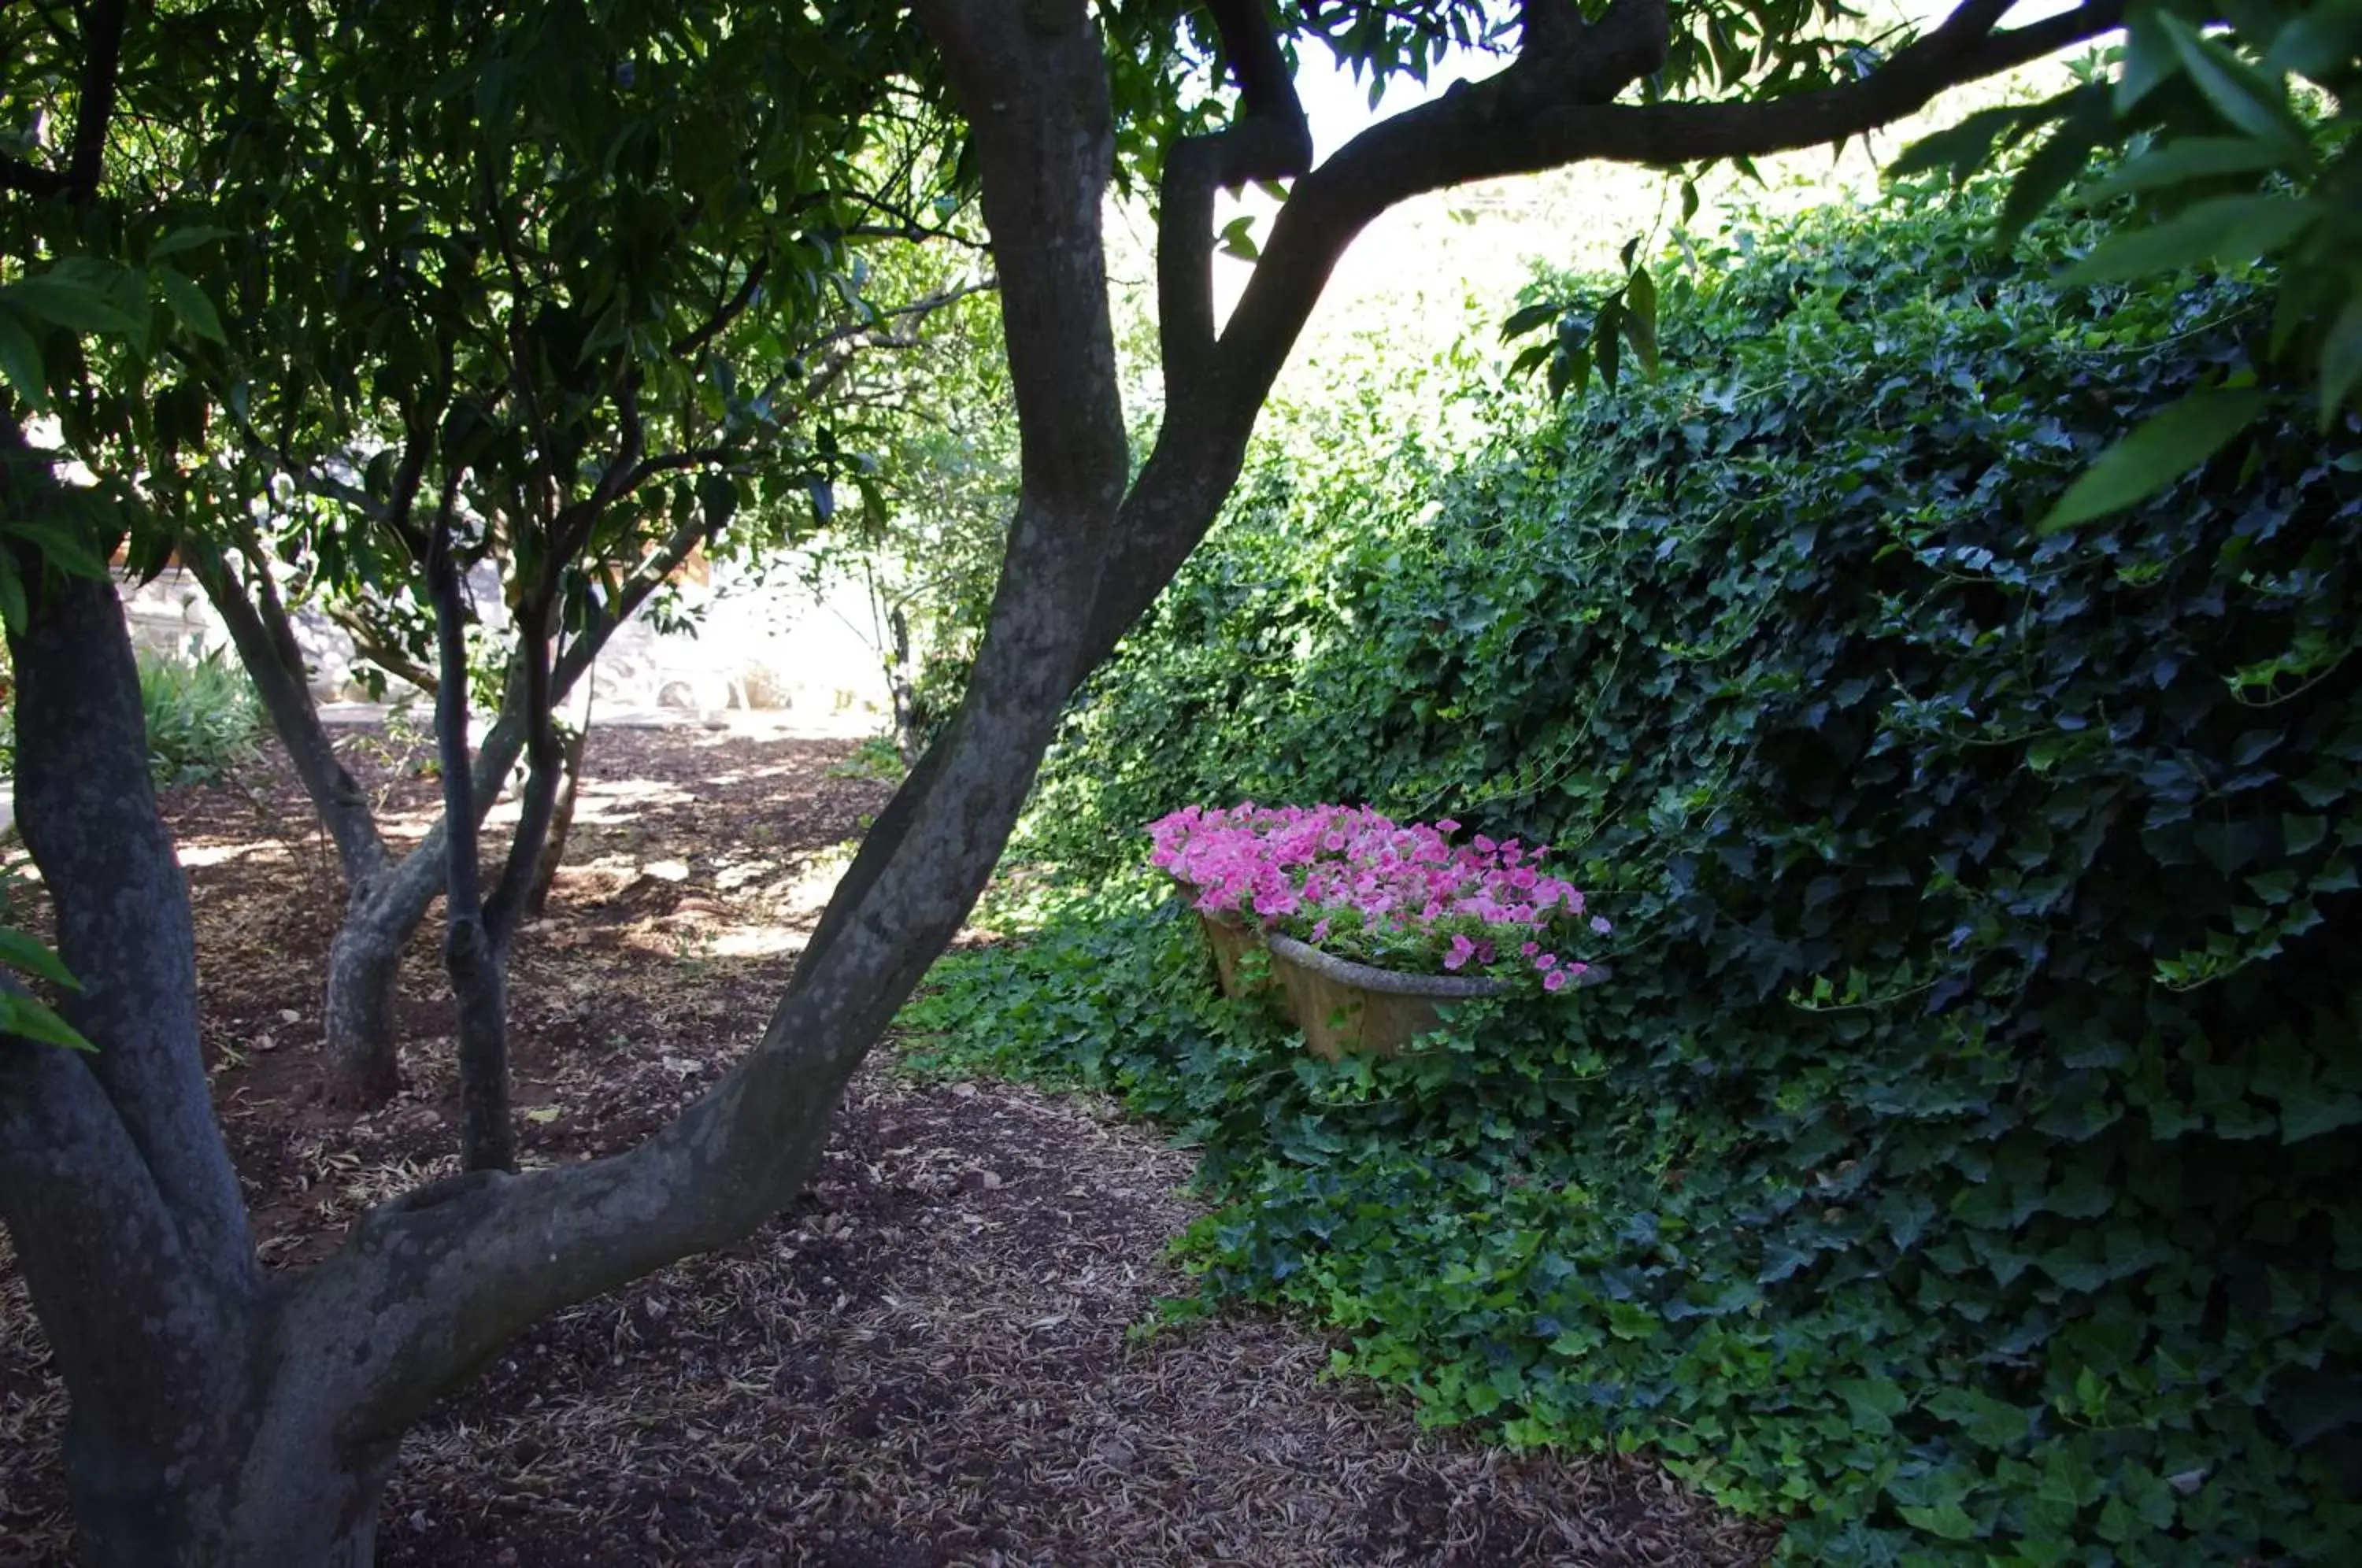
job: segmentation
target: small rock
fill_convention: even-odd
[[[979,1173],[978,1180],[982,1187],[988,1190],[999,1189],[1003,1184],[1003,1178],[995,1171],[986,1170]]]
[[[295,1024],[301,1021],[302,1015],[298,1010],[292,1009],[281,1009],[278,1015],[281,1021],[286,1024]]]
[[[1133,1448],[1120,1438],[1105,1436],[1093,1444],[1093,1454],[1102,1463],[1116,1470],[1129,1470],[1136,1463],[1137,1455]]]

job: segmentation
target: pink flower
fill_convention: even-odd
[[[1440,819],[1434,825],[1437,832],[1444,834],[1448,834],[1458,832],[1462,824],[1456,821],[1450,819]]]
[[[1560,960],[1554,953],[1543,953],[1534,959],[1534,966],[1537,970],[1547,972],[1554,968]]]
[[[1545,991],[1555,992],[1563,988],[1569,982],[1569,974],[1565,971],[1554,971],[1544,976],[1542,983]]]
[[[1531,958],[1539,952],[1539,944],[1534,942],[1527,942],[1522,944],[1519,950],[1521,955]]]
[[[1463,934],[1454,934],[1451,946],[1442,960],[1445,969],[1455,971],[1461,969],[1476,952],[1475,945]]]

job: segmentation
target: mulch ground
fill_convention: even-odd
[[[1187,1290],[1163,1251],[1201,1208],[1183,1191],[1191,1160],[1096,1101],[992,1084],[914,1085],[876,1060],[855,1083],[817,1180],[787,1212],[734,1249],[688,1262],[542,1323],[411,1433],[385,1504],[379,1561],[391,1565],[828,1565],[838,1568],[1012,1565],[1719,1565],[1760,1562],[1771,1535],[1717,1515],[1643,1461],[1502,1453],[1464,1434],[1424,1432],[1401,1400],[1324,1375],[1331,1346],[1302,1325],[1243,1313],[1145,1334],[1156,1300]],[[888,786],[847,772],[846,743],[613,728],[593,734],[577,834],[547,918],[521,938],[512,988],[522,1142],[527,1164],[597,1156],[630,1146],[705,1088],[757,1033],[836,873]],[[356,1214],[455,1165],[457,1113],[447,1021],[431,928],[410,953],[400,1009],[409,1088],[392,1106],[359,1119],[317,1103],[318,979],[340,892],[333,861],[285,770],[263,763],[232,784],[172,792],[166,807],[191,877],[203,977],[204,1034],[220,1112],[271,1265],[299,1268],[333,1249]],[[72,1561],[56,1451],[64,1399],[0,1238],[0,1565]],[[343,746],[403,832],[422,831],[435,806],[414,737],[361,731]]]

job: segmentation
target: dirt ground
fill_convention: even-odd
[[[1058,1565],[1721,1565],[1760,1562],[1772,1536],[1717,1516],[1644,1462],[1506,1454],[1462,1434],[1423,1432],[1402,1401],[1325,1375],[1330,1345],[1303,1325],[1242,1313],[1151,1335],[1139,1331],[1158,1298],[1187,1288],[1163,1250],[1199,1208],[1182,1189],[1191,1161],[1097,1102],[995,1085],[912,1085],[877,1059],[857,1078],[813,1187],[756,1236],[545,1321],[410,1434],[384,1507],[380,1561],[390,1565],[826,1565],[840,1568]],[[548,917],[522,936],[512,987],[522,1141],[527,1164],[590,1158],[628,1147],[707,1087],[756,1035],[850,846],[889,787],[847,770],[848,743],[611,728],[593,734],[579,825]],[[166,807],[191,877],[215,1095],[270,1265],[298,1268],[331,1251],[358,1213],[455,1165],[457,1116],[449,1034],[430,929],[410,953],[401,1009],[409,1088],[394,1105],[359,1120],[316,1104],[318,976],[340,892],[332,859],[284,768],[263,762],[235,784],[172,792]],[[72,1560],[55,1451],[65,1405],[4,1241],[0,1239],[0,1568]],[[436,785],[414,770],[415,737],[355,731],[344,749],[403,833],[424,830]]]

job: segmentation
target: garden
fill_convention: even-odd
[[[946,957],[906,1020],[919,1068],[1109,1091],[1195,1152],[1213,1209],[1179,1242],[1198,1286],[1173,1320],[1269,1303],[1335,1332],[1337,1373],[1405,1388],[1427,1419],[1479,1429],[1513,1450],[1644,1452],[1739,1513],[1784,1518],[1783,1561],[1872,1563],[2342,1562],[2356,1541],[2357,1125],[2362,1120],[2353,907],[2362,725],[2351,668],[2362,445],[2291,422],[2099,529],[2045,536],[2033,525],[2114,428],[2245,362],[2259,300],[2238,277],[2076,292],[2047,276],[2095,237],[2075,220],[2036,223],[2013,259],[1990,248],[1990,213],[1905,188],[1872,210],[1813,214],[1755,234],[1667,332],[1664,376],[1552,410],[1476,377],[1482,444],[1440,453],[1398,425],[1283,428],[1267,440],[1231,513],[1068,717],[1014,855],[1041,869],[996,917],[1027,940]],[[1308,1053],[1303,1020],[1209,974],[1205,924],[1216,922],[1385,966],[1496,979],[1402,1055]]]
[[[0,10],[0,1567],[1100,1564],[2331,1568],[2362,1553],[2362,6],[2351,0],[1915,6],[1661,0],[920,0],[909,9],[701,1],[133,6]],[[793,602],[858,669],[756,668],[722,636]]]

